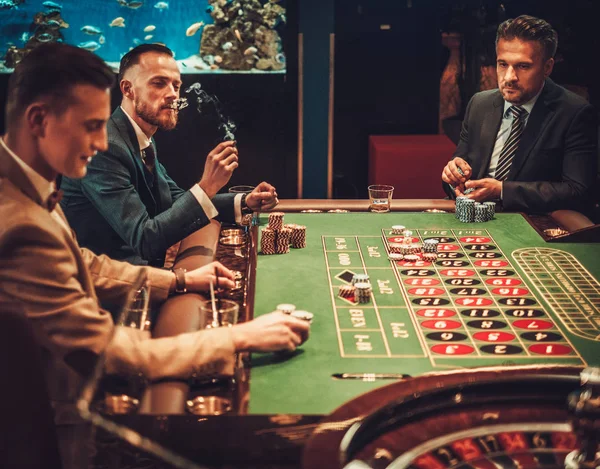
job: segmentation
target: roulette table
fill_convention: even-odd
[[[600,244],[548,244],[521,214],[500,213],[487,223],[461,223],[450,213],[391,212],[384,214],[350,212],[346,213],[286,213],[284,222],[305,225],[307,233],[307,247],[279,255],[257,255],[254,315],[272,311],[281,303],[291,303],[314,314],[310,338],[295,355],[270,357],[255,355],[251,358],[249,413],[329,413],[344,403],[395,378],[417,377],[429,372],[487,366],[548,365],[599,366],[600,356]],[[391,234],[393,225],[402,225],[411,230],[415,242],[433,238],[439,240],[437,261],[395,261],[388,258],[391,243],[401,241],[402,236]],[[356,273],[369,275],[372,288],[371,300],[361,304],[339,296],[338,292]]]

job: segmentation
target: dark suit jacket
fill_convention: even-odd
[[[63,178],[61,185],[64,195],[61,205],[81,245],[90,249],[97,254],[105,254],[115,259],[125,260],[133,264],[163,266],[166,250],[172,245],[209,223],[209,219],[193,194],[180,188],[169,176],[157,157],[153,176],[145,167],[139,156],[140,150],[135,131],[125,114],[119,106],[111,116],[107,126],[109,147],[107,152],[98,153],[88,166],[88,174],[82,179]],[[234,222],[234,194],[219,194],[212,199],[222,221]]]
[[[587,210],[591,204],[592,188],[596,178],[598,159],[598,134],[596,113],[590,104],[580,97],[547,79],[543,90],[531,112],[508,176],[503,185],[503,206],[505,210],[529,212],[548,212],[560,209]],[[469,102],[463,122],[459,144],[453,156],[465,159],[472,167],[472,179],[487,178],[489,164],[504,110],[504,101],[498,89],[477,93]],[[451,194],[451,189],[444,183],[446,192]]]

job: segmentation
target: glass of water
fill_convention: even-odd
[[[369,209],[371,212],[380,213],[384,213],[390,211],[392,197],[394,187],[390,185],[368,185],[369,198],[370,202]]]

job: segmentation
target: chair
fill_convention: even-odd
[[[2,385],[0,389],[0,467],[26,469],[40,468],[59,469],[63,467],[60,456],[55,426],[42,364],[41,351],[28,318],[19,306],[15,304],[0,303],[0,381]]]

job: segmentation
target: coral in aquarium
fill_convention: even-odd
[[[0,0],[0,72],[10,72],[26,53],[41,43],[52,42],[64,42],[95,52],[116,70],[121,57],[130,49],[141,43],[155,42],[164,44],[172,49],[183,73],[212,72],[222,73],[241,72],[284,72],[286,67],[285,55],[280,34],[286,23],[285,0],[86,0],[65,0],[61,2],[37,0]]]

